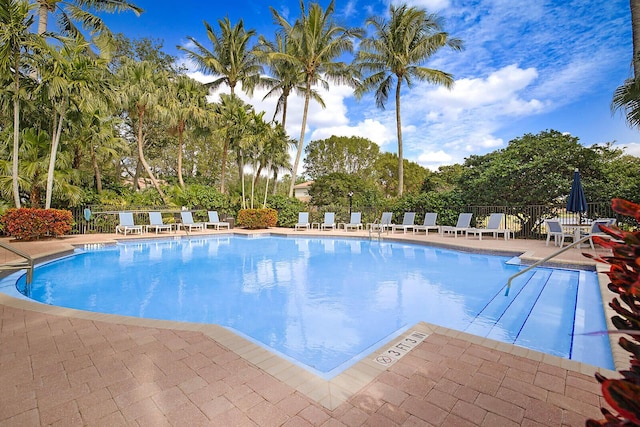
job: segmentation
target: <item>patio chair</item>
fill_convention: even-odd
[[[391,228],[393,224],[391,223],[393,212],[383,212],[380,222],[368,223],[367,228],[372,231],[383,231]]]
[[[449,234],[453,233],[456,239],[459,231],[461,234],[466,233],[466,230],[470,228],[470,224],[472,216],[472,213],[460,213],[457,222],[456,226],[443,226],[440,228],[441,236],[444,236],[445,232]]]
[[[402,224],[400,224],[392,225],[392,232],[395,232],[397,228],[398,229],[402,229],[404,234],[406,234],[407,229],[411,229],[413,231],[416,213],[414,212],[405,212],[404,215]]]
[[[320,229],[323,230],[327,229],[331,229],[335,230],[336,228],[335,217],[335,213],[333,212],[326,212],[324,215],[324,219],[322,223],[320,225]]]
[[[492,213],[489,218],[486,228],[470,228],[466,230],[466,238],[470,234],[474,234],[478,236],[481,241],[483,234],[492,234],[495,239],[501,234],[503,234],[505,240],[508,240],[510,236],[511,230],[504,228],[499,228],[504,219],[505,215],[502,213]]]
[[[593,222],[591,227],[588,232],[582,232],[581,237],[589,236],[589,242],[592,250],[595,250],[594,244],[592,238],[594,236],[605,236],[606,234],[600,229],[600,225],[606,226],[608,227],[614,225],[616,219],[612,218],[599,218]]]
[[[362,229],[363,228],[363,224],[361,222],[361,212],[353,212],[350,216],[350,222],[348,223],[343,223],[343,227],[345,231],[345,232],[349,229],[354,229],[357,231]]]
[[[197,230],[204,230],[204,223],[200,222],[194,222],[192,212],[188,211],[180,211],[182,223],[178,224],[178,229],[183,228],[187,228],[188,226],[190,233],[194,228]]]
[[[166,230],[170,232],[173,230],[173,224],[164,224],[162,217],[161,212],[148,212],[149,218],[149,224],[145,225],[145,232],[149,232],[150,227],[154,229],[156,234],[160,231]]]
[[[221,228],[219,227],[225,227],[230,230],[230,224],[231,223],[227,222],[220,221],[219,216],[217,211],[208,211],[208,217],[209,221],[204,223],[204,228],[206,229],[209,225],[213,226],[217,231]]]
[[[428,236],[429,230],[434,230],[439,231],[441,226],[436,225],[437,216],[438,214],[434,212],[430,212],[425,214],[424,223],[421,225],[416,225],[413,229],[413,233],[416,233],[416,231],[424,231]]]
[[[567,237],[575,241],[575,234],[573,233],[565,232],[564,228],[558,219],[548,219],[550,220],[545,220],[545,224],[547,231],[546,247],[547,245],[548,247],[551,237],[554,237],[554,245],[562,248],[564,244],[564,241]]]
[[[119,224],[117,225],[115,230],[117,235],[119,231],[126,236],[127,232],[134,233],[138,233],[140,234],[144,231],[142,225],[134,225],[133,212],[119,212]]]
[[[299,212],[298,217],[298,222],[296,223],[294,227],[294,231],[301,229],[309,230],[310,228],[309,217],[309,213],[307,212]]]

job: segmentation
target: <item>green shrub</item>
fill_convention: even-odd
[[[9,235],[21,240],[32,240],[47,236],[53,236],[57,237],[69,233],[73,223],[72,213],[68,210],[25,208],[18,209],[8,209],[0,220],[4,231]]]
[[[278,212],[274,209],[266,208],[264,209],[243,209],[238,212],[238,224],[249,229],[256,229],[267,228],[276,226],[278,219]]]
[[[215,210],[229,214],[230,214],[229,209],[230,204],[228,196],[219,192],[219,191],[212,187],[203,185],[191,184],[182,189],[175,187],[174,201],[180,206],[184,206],[190,209],[196,209]]]
[[[308,210],[307,204],[295,198],[290,198],[283,195],[273,195],[268,197],[267,204],[270,208],[276,209],[278,211],[277,216],[278,221],[276,226],[283,227],[293,227],[297,222],[299,212]]]

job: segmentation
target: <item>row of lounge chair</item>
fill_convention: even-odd
[[[181,211],[181,223],[172,224],[163,222],[161,212],[148,212],[149,220],[149,224],[139,225],[134,224],[133,212],[119,212],[119,223],[116,227],[116,234],[121,233],[126,236],[129,233],[136,233],[140,234],[144,232],[148,232],[154,229],[156,234],[163,231],[173,231],[175,226],[176,232],[182,228],[191,230],[204,230],[210,226],[218,230],[221,228],[230,228],[230,222],[220,221],[219,216],[217,211],[208,211],[208,222],[195,222],[190,211]]]
[[[453,234],[455,238],[459,234],[467,237],[471,234],[478,236],[481,241],[484,234],[491,234],[495,239],[502,235],[507,241],[513,232],[509,229],[500,227],[505,217],[503,213],[492,213],[485,228],[470,227],[472,217],[472,213],[461,213],[455,226],[441,226],[436,224],[438,214],[434,212],[425,213],[424,224],[415,224],[416,212],[405,212],[402,224],[392,224],[392,212],[383,212],[380,222],[368,223],[366,228],[373,231],[390,231],[394,232],[402,230],[405,234],[410,230],[414,233],[423,231],[427,234],[432,230],[438,231],[440,235]],[[335,213],[331,212],[325,213],[323,223],[309,223],[309,212],[299,212],[298,222],[294,226],[294,230],[309,230],[316,226],[320,230],[336,229]],[[346,232],[351,229],[363,229],[360,212],[351,213],[350,222],[341,224]]]

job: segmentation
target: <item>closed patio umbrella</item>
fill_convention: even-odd
[[[579,171],[576,167],[574,174],[571,190],[567,201],[566,210],[569,212],[582,213],[587,211],[587,204],[586,199],[583,188],[581,184],[581,180]]]

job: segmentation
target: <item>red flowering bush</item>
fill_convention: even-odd
[[[53,236],[57,237],[69,233],[72,227],[73,219],[71,212],[67,210],[49,209],[21,208],[19,209],[12,208],[7,210],[0,220],[5,233],[20,240],[32,240],[48,236]]]
[[[587,255],[597,261],[611,265],[608,275],[611,282],[607,287],[621,298],[614,298],[608,305],[618,314],[611,318],[613,325],[622,333],[629,336],[619,338],[619,345],[630,354],[630,369],[620,371],[621,379],[609,379],[597,373],[595,378],[600,382],[604,398],[617,414],[604,408],[600,408],[605,418],[601,420],[588,420],[585,424],[589,427],[623,427],[640,426],[640,231],[628,232],[612,227],[601,226],[601,230],[612,238],[593,237],[593,242],[612,250],[612,255],[597,258]],[[640,222],[640,205],[620,199],[614,199],[611,204],[615,212],[633,217]]]
[[[262,209],[243,209],[238,212],[238,224],[249,229],[257,229],[273,227],[277,224],[278,214],[275,209],[267,208]]]

